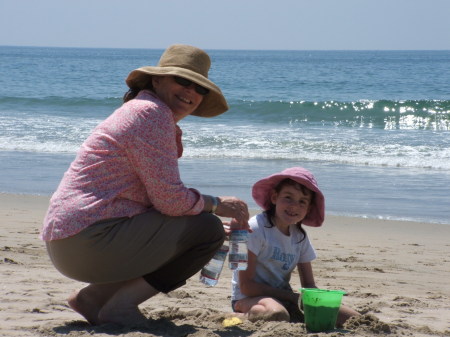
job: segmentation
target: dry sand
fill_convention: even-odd
[[[230,272],[226,267],[218,285],[212,288],[205,288],[198,280],[198,274],[189,280],[187,285],[167,295],[160,294],[141,305],[142,310],[149,316],[149,327],[145,329],[129,329],[110,324],[95,327],[88,324],[67,306],[66,298],[73,289],[82,288],[84,284],[65,278],[53,268],[46,253],[43,242],[37,238],[48,201],[48,197],[0,194],[0,270],[1,280],[0,303],[0,336],[121,336],[187,336],[192,337],[239,336],[377,336],[385,334],[391,336],[450,336],[450,225],[444,225],[328,216],[322,228],[306,228],[318,254],[318,259],[313,262],[316,282],[320,287],[330,289],[342,289],[348,292],[343,301],[363,314],[361,318],[352,320],[342,329],[327,333],[308,333],[303,323],[249,322],[225,329],[221,324],[225,313],[230,312]],[[300,287],[297,275],[293,275],[292,283],[295,290]]]

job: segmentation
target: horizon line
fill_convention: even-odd
[[[231,48],[206,48],[200,47],[205,50],[230,51],[450,51],[450,49],[265,49],[253,48],[249,49]],[[12,47],[35,48],[50,48],[73,49],[118,49],[149,50],[164,50],[168,47],[160,48],[162,47],[146,47],[148,48],[140,47],[93,47],[71,46],[31,45],[0,45],[0,47]]]

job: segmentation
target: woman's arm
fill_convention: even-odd
[[[201,194],[196,190],[185,186],[181,180],[178,165],[178,157],[182,155],[181,130],[174,122],[172,112],[154,98],[155,102],[143,100],[128,104],[130,111],[124,115],[125,120],[117,125],[128,125],[127,136],[129,132],[131,137],[125,137],[128,142],[126,149],[135,171],[146,189],[150,201],[156,209],[165,214],[173,216],[186,215],[195,215],[202,211],[207,212],[214,211],[218,216],[236,218],[243,228],[248,228],[249,213],[246,203],[234,197],[213,197]]]
[[[264,284],[254,281],[255,274],[256,270],[256,263],[257,258],[255,254],[249,250],[248,253],[248,265],[247,270],[239,272],[239,283],[242,293],[248,297],[252,297],[265,296],[275,298],[279,300],[292,302],[293,303],[297,303],[299,295],[294,293],[291,291],[275,288],[268,285]]]

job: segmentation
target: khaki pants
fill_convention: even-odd
[[[151,285],[159,291],[166,293],[185,284],[187,279],[199,271],[212,257],[221,246],[225,238],[223,227],[221,220],[213,214],[207,213],[191,216],[172,217],[163,215],[154,210],[129,218],[118,218],[98,222],[86,228],[79,233],[71,237],[47,242],[47,249],[52,262],[60,272],[70,278],[87,283],[111,283],[142,277]]]

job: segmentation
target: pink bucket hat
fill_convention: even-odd
[[[283,170],[282,172],[273,174],[256,182],[253,186],[252,191],[252,195],[256,203],[265,210],[268,210],[272,204],[270,200],[271,191],[283,180],[287,178],[291,179],[313,191],[315,194],[311,208],[302,223],[308,226],[317,227],[321,226],[324,220],[325,212],[325,202],[324,197],[318,186],[313,174],[309,171],[301,167],[293,167]]]

